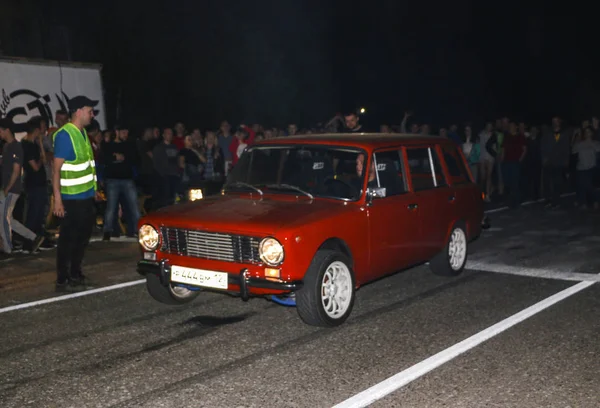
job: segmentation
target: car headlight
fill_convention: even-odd
[[[160,239],[158,231],[152,226],[148,224],[143,224],[139,230],[138,236],[139,238],[139,242],[142,247],[148,251],[154,251],[158,248]]]
[[[190,201],[194,201],[203,199],[203,193],[202,189],[190,189],[188,193],[188,200]]]
[[[267,237],[260,242],[259,247],[259,255],[261,260],[270,266],[278,266],[283,261],[284,257],[284,250],[282,245],[275,238]]]

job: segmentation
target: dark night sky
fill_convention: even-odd
[[[142,9],[127,1],[83,2],[55,0],[43,6],[49,19],[67,17],[73,30],[74,59],[104,63],[104,80],[108,108],[116,115],[118,89],[122,89],[121,117],[133,125],[151,124],[170,125],[180,119],[190,126],[215,127],[221,119],[281,126],[292,121],[307,125],[330,118],[337,111],[365,105],[372,125],[385,121],[399,124],[405,109],[415,110],[417,120],[441,124],[470,121],[477,122],[503,115],[530,121],[548,121],[550,115],[559,114],[573,120],[600,112],[599,83],[595,72],[594,45],[598,37],[593,15],[570,15],[563,5],[554,11],[543,3],[455,1],[406,2],[399,0],[382,0],[355,2],[304,0],[251,1],[214,0],[192,1],[148,1]]]

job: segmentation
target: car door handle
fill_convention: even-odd
[[[418,208],[418,204],[414,203],[410,204],[408,204],[407,208],[410,210],[414,210]]]
[[[451,202],[455,201],[456,197],[453,195],[451,196],[450,196],[448,200]]]

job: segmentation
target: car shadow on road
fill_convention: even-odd
[[[141,350],[141,353],[153,352],[182,342],[191,339],[206,335],[214,331],[219,327],[232,324],[239,323],[254,315],[256,313],[247,313],[238,315],[222,317],[210,316],[199,316],[193,317],[183,322],[182,325],[188,325],[192,328],[168,340],[159,342],[148,345]]]
[[[189,319],[182,323],[185,325],[196,325],[200,327],[208,328],[212,328],[224,325],[227,325],[241,322],[245,320],[253,314],[247,313],[235,316],[218,317],[212,316],[197,316]]]

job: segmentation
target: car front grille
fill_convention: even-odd
[[[161,251],[167,253],[211,260],[242,263],[261,263],[258,250],[260,238],[246,236],[226,234],[185,229],[165,227],[161,227],[162,242]]]

